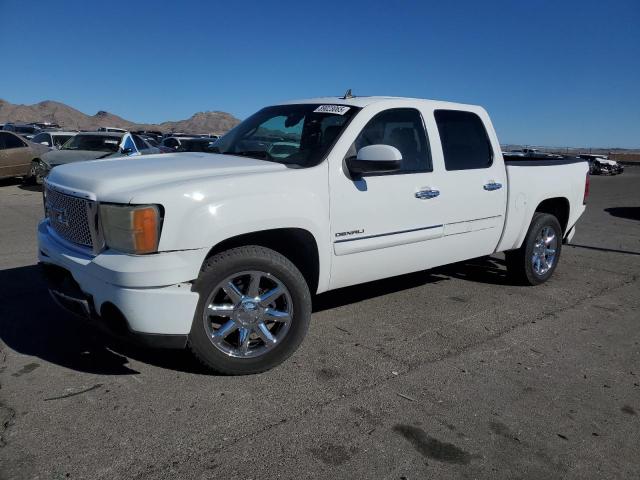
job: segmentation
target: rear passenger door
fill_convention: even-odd
[[[489,124],[488,117],[482,110],[476,113],[470,111],[435,109],[433,113],[440,141],[434,148],[444,167],[439,179],[441,188],[441,202],[444,218],[444,239],[446,243],[446,263],[487,255],[494,252],[501,236],[506,208],[506,172],[499,153],[497,139],[493,131],[488,132],[484,125]]]

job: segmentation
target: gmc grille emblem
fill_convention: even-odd
[[[47,210],[49,219],[53,222],[67,227],[69,226],[67,214],[66,210],[63,208],[57,208],[52,206],[48,203]]]

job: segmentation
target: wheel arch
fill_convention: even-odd
[[[320,274],[320,259],[317,241],[312,233],[302,228],[277,228],[241,234],[223,240],[211,248],[205,257],[205,261],[212,256],[223,251],[242,246],[256,245],[272,249],[289,259],[300,271],[307,282],[310,292],[315,293],[318,289]]]
[[[570,203],[568,199],[564,197],[556,197],[552,198],[546,199],[539,203],[533,213],[546,213],[555,216],[560,224],[561,225],[563,237],[566,232],[570,215]]]

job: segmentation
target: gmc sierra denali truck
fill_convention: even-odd
[[[45,217],[38,226],[39,257],[49,281],[51,294],[60,304],[113,331],[131,334],[155,346],[188,348],[208,367],[223,374],[248,374],[266,370],[283,362],[301,344],[311,320],[312,294],[505,251],[508,271],[515,281],[536,285],[548,280],[557,266],[563,242],[569,241],[584,210],[589,180],[587,163],[578,159],[534,160],[524,158],[505,162],[489,116],[482,107],[421,99],[344,96],[295,101],[261,109],[216,142],[214,153],[181,153],[90,161],[54,167],[44,185]]]

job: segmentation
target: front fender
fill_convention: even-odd
[[[160,251],[203,249],[203,261],[207,251],[224,240],[240,235],[279,228],[296,228],[308,231],[316,241],[320,263],[320,290],[324,280],[328,283],[330,259],[329,238],[329,204],[327,180],[327,163],[312,168],[296,169],[242,176],[229,176],[203,181],[189,181],[136,195],[130,203],[149,203],[161,204],[165,211],[159,247]]]

